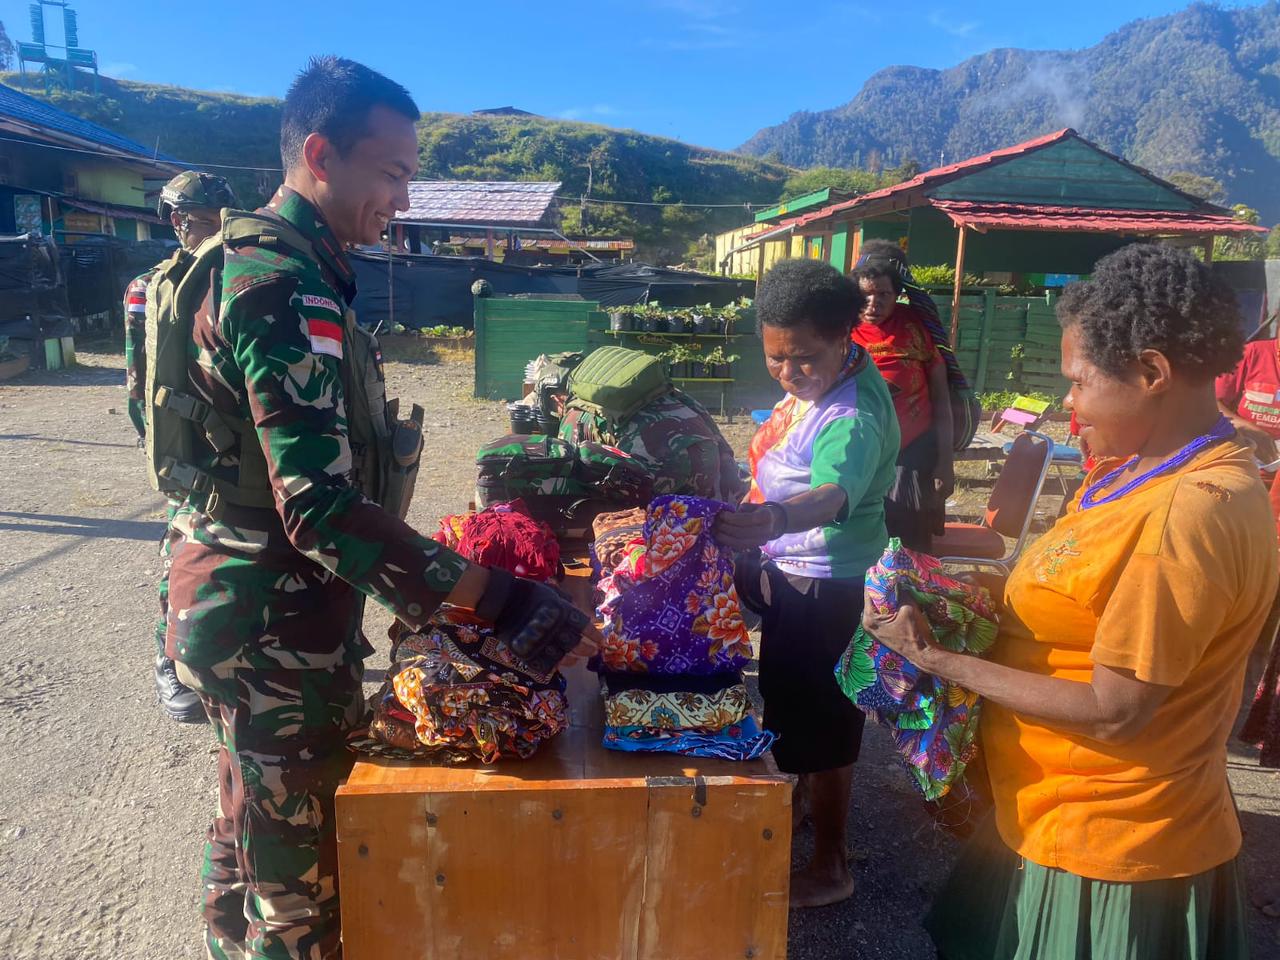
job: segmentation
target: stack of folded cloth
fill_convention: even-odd
[[[751,658],[751,646],[734,585],[732,556],[714,542],[710,532],[716,514],[732,507],[718,501],[682,496],[663,496],[653,501],[647,511],[640,539],[629,539],[607,555],[615,561],[599,584],[605,598],[598,609],[604,641],[590,667],[601,674],[606,720],[604,747],[626,751],[653,751],[736,760],[755,759],[769,749],[775,735],[761,729],[752,712],[740,671]]]
[[[976,757],[980,701],[977,695],[958,685],[920,671],[903,657],[882,645],[860,626],[834,672],[843,692],[872,719],[889,728],[901,756],[926,800],[940,800],[961,782],[966,765]],[[997,610],[987,590],[946,576],[936,558],[905,549],[894,537],[880,561],[866,573],[867,602],[875,613],[893,615],[905,601],[917,607],[929,622],[937,642],[948,650],[978,655],[989,649],[997,636]]]
[[[530,757],[541,743],[564,730],[568,718],[564,677],[553,667],[545,671],[518,658],[468,611],[442,605],[423,631],[393,630],[394,641],[387,678],[374,700],[374,714],[367,734],[351,742],[361,752],[391,757],[428,759],[442,764]],[[516,504],[499,504],[477,514],[445,518],[437,537],[469,560],[542,581],[552,580],[560,570],[558,545],[549,527],[529,517]]]

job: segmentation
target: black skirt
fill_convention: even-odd
[[[764,727],[779,736],[772,750],[780,771],[804,775],[854,764],[859,754],[865,715],[841,692],[833,672],[860,622],[863,604],[863,580],[812,579],[785,574],[770,563],[761,564],[758,555],[738,564],[738,589],[743,602],[762,616],[759,684],[764,703]]]
[[[929,429],[901,451],[897,463],[894,483],[885,501],[885,519],[889,536],[898,538],[906,548],[927,554],[932,552],[932,537],[943,532],[945,521],[945,505],[934,490],[934,480],[939,456],[936,431]]]

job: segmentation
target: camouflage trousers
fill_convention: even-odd
[[[159,553],[162,564],[162,572],[158,587],[158,594],[160,614],[155,626],[154,637],[158,657],[165,657],[165,642],[166,638],[169,588],[169,574],[172,561],[172,541],[170,535],[170,526],[181,503],[169,498],[166,502],[166,530],[160,544]]]
[[[178,663],[178,677],[202,698],[218,740],[219,808],[206,836],[201,874],[207,950],[210,960],[339,960],[341,953],[334,796],[337,786],[349,772],[354,758],[345,747],[345,737],[361,720],[364,711],[361,664],[338,665],[330,669],[213,671]]]

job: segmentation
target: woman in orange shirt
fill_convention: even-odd
[[[921,613],[908,605],[892,619],[865,619],[869,631],[920,667],[983,695],[982,740],[994,802],[994,828],[979,832],[925,921],[945,960],[1210,960],[1248,957],[1244,900],[1237,859],[1242,837],[1226,775],[1227,741],[1239,702],[1249,652],[1269,609],[1277,576],[1276,530],[1251,451],[1216,407],[1213,380],[1240,360],[1242,345],[1232,294],[1209,269],[1186,253],[1158,245],[1131,245],[1099,261],[1090,280],[1069,288],[1059,302],[1064,375],[1073,383],[1066,404],[1078,414],[1082,437],[1100,460],[1067,514],[1023,555],[1006,585],[1000,637],[987,660],[952,653],[937,646]]]

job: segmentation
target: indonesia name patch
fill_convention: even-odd
[[[342,326],[338,323],[330,321],[317,319],[308,319],[307,324],[312,353],[328,355],[340,360],[343,356],[342,341]]]
[[[301,298],[303,305],[309,307],[314,307],[329,310],[342,317],[342,311],[336,302],[329,298],[317,295],[305,294]]]

